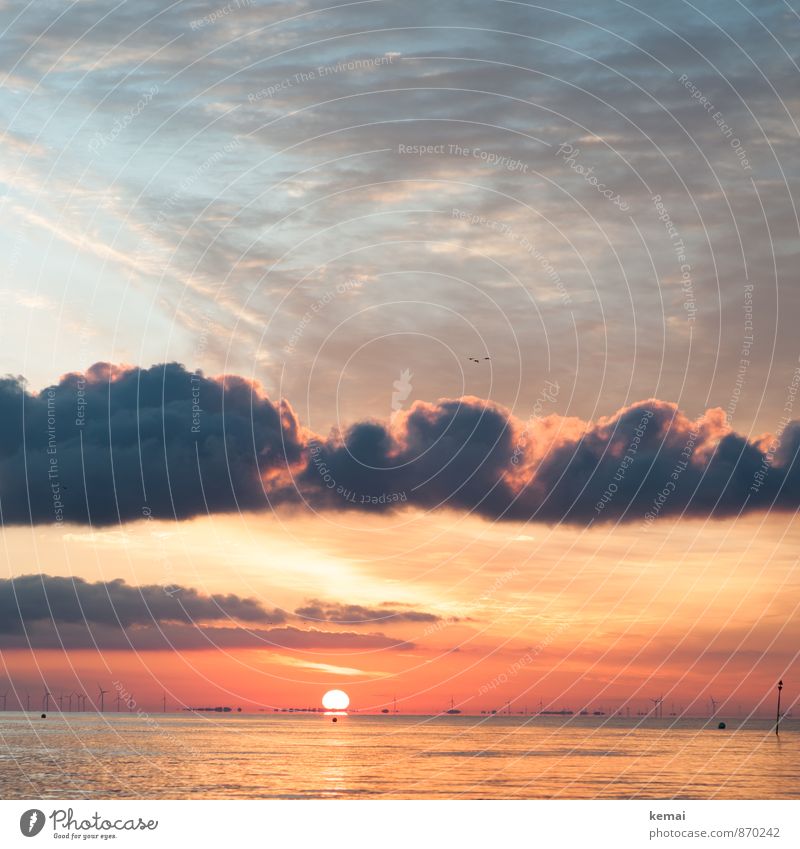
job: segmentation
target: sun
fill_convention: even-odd
[[[322,698],[322,705],[327,710],[341,711],[346,710],[350,703],[350,697],[342,690],[335,689],[326,692]]]

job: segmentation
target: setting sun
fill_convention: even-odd
[[[341,690],[335,689],[325,693],[322,699],[322,705],[327,710],[332,710],[341,711],[346,710],[350,703],[350,699],[347,693]]]

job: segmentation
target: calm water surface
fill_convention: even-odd
[[[122,714],[52,714],[46,719],[9,712],[0,714],[0,798],[215,798],[797,798],[800,794],[800,720],[785,720],[779,740],[768,721],[730,721],[723,732],[701,720],[650,720],[581,718],[481,717],[342,716],[335,724],[322,715],[217,716],[171,715],[140,717]]]

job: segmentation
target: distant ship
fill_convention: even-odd
[[[214,712],[223,713],[231,712],[233,708],[226,706],[219,706],[215,707],[194,707],[184,708],[184,710],[192,712]]]
[[[454,700],[451,696],[451,708],[446,711],[446,714],[451,715],[461,714],[461,710],[454,707]]]

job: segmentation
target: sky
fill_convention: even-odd
[[[315,704],[330,685],[346,689],[360,709],[442,710],[453,699],[466,711],[514,708],[645,710],[655,695],[679,711],[705,712],[712,695],[730,711],[771,711],[775,681],[798,672],[797,539],[799,420],[797,136],[800,13],[791,2],[519,2],[144,2],[0,3],[0,239],[0,518],[3,524],[0,575],[0,677],[14,694],[106,689],[135,694],[139,707],[212,701],[256,709]]]

